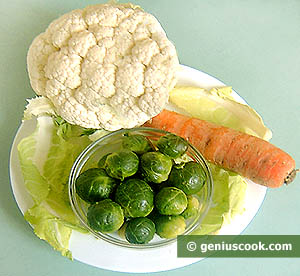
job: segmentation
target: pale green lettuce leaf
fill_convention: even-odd
[[[69,202],[68,193],[68,178],[73,164],[79,154],[91,141],[85,136],[71,137],[66,140],[57,134],[57,128],[55,128],[52,134],[51,145],[48,154],[48,158],[43,166],[44,176],[48,181],[50,188],[50,192],[46,200],[46,201],[49,206],[58,216],[74,226],[79,224],[79,223],[72,210]]]
[[[39,117],[37,121],[37,125],[35,131],[30,135],[22,140],[18,145],[18,152],[20,164],[23,175],[25,185],[29,193],[33,199],[35,203],[39,204],[46,198],[50,190],[48,181],[43,177],[42,172],[38,169],[44,161],[47,150],[48,145],[47,143],[47,139],[41,139],[41,136],[44,136],[47,131],[49,131],[52,120],[48,117]]]
[[[48,181],[52,190],[59,193],[63,192],[64,186],[68,180],[69,173],[73,164],[75,160],[79,154],[91,141],[85,136],[79,137],[71,137],[67,139],[63,136],[59,136],[57,130],[60,127],[55,127],[51,136],[51,146],[48,152],[48,158],[45,162],[43,168],[44,176]]]
[[[62,221],[65,226],[82,233],[87,233],[87,230],[82,227],[79,221],[73,212],[68,199],[68,192],[66,191],[61,193],[57,193],[52,191],[51,190],[45,202],[45,206],[47,206],[48,210]]]
[[[55,123],[54,118],[47,116],[39,116],[37,119],[37,125],[34,132],[19,143],[18,148],[19,158],[25,184],[28,191],[34,201],[34,206],[26,211],[25,218],[32,225],[37,236],[45,240],[63,255],[71,258],[71,253],[68,248],[70,236],[73,229],[83,232],[87,232],[81,226],[79,221],[73,212],[68,199],[68,177],[72,166],[79,153],[91,142],[87,136],[80,136],[77,127],[67,127],[68,132],[61,131],[61,126]]]
[[[232,128],[261,138],[267,140],[271,139],[273,133],[265,126],[261,117],[254,109],[247,105],[239,102],[233,97],[232,88],[228,87],[213,88],[209,90],[197,87],[186,87],[175,87],[170,93],[170,103],[173,104],[183,110],[191,116]]]
[[[62,255],[72,259],[72,255],[68,248],[69,248],[69,242],[72,231],[72,229],[66,226],[63,221],[58,218],[50,213],[48,209],[41,204],[40,205],[36,205],[28,210],[27,211],[24,216],[27,221],[34,227],[34,231],[37,236],[41,239],[46,241],[56,250],[60,251]]]
[[[193,232],[193,234],[198,235],[204,235],[217,233],[221,228],[222,226],[231,222],[237,214],[242,214],[244,211],[245,197],[247,186],[247,184],[241,176],[237,174],[223,169],[219,167],[209,163],[213,179],[214,185],[213,192],[212,205],[208,212],[206,216],[203,220],[200,227]]]

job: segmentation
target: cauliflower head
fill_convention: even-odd
[[[131,4],[98,4],[79,10],[74,10],[53,21],[46,30],[34,39],[29,49],[27,57],[27,67],[31,85],[36,94],[48,98],[53,104],[58,114],[71,124],[75,124],[87,128],[101,128],[112,131],[122,128],[130,128],[142,124],[160,112],[168,101],[169,91],[176,85],[176,74],[179,64],[175,47],[168,39],[163,29],[158,21],[154,16]]]

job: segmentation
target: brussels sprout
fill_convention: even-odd
[[[178,215],[180,214],[186,209],[187,205],[187,198],[184,192],[177,188],[173,187],[164,187],[159,191],[155,197],[155,204],[156,208],[160,214],[165,215]]]
[[[76,191],[80,198],[90,203],[94,203],[101,200],[109,197],[118,183],[118,180],[114,179],[107,175],[106,171],[103,169],[95,168],[91,168],[81,173],[78,177],[75,182]]]
[[[156,233],[162,238],[174,238],[184,233],[186,226],[185,220],[182,215],[169,216],[164,215],[156,216],[156,217],[154,221],[156,229]]]
[[[181,156],[186,152],[188,148],[188,144],[187,141],[180,137],[174,134],[169,133],[161,137],[160,137],[156,144],[160,152],[172,158],[177,158]]]
[[[123,150],[109,154],[106,158],[105,165],[105,169],[109,176],[122,180],[127,177],[134,175],[137,172],[139,164],[139,158],[134,152],[126,150]]]
[[[110,199],[105,199],[92,205],[88,209],[87,216],[87,220],[88,224],[93,230],[98,231],[105,233],[113,232],[117,230],[123,225],[124,219],[123,211],[120,205]]]
[[[97,166],[99,167],[97,168],[101,168],[105,169],[105,163],[108,155],[109,155],[112,153],[108,153],[106,154],[100,158],[100,161],[99,159]]]
[[[206,179],[205,173],[202,167],[199,163],[193,162],[187,162],[184,167],[178,169],[174,166],[170,174],[168,182],[169,182],[170,186],[174,186],[182,190],[188,195],[194,194],[200,191],[204,184]]]
[[[154,195],[153,191],[149,185],[144,181],[140,179],[131,178],[126,180],[119,185],[116,190],[115,201],[123,207],[125,216],[128,217],[144,217],[148,215],[152,210],[154,206],[153,202],[154,200]]]
[[[159,152],[147,152],[142,155],[140,161],[140,171],[143,178],[147,181],[155,183],[160,183],[167,180],[170,172],[172,168],[172,160],[167,156]]]
[[[186,219],[188,219],[194,217],[198,214],[199,206],[199,202],[197,198],[193,196],[187,196],[187,207],[181,215]]]
[[[142,154],[151,150],[150,142],[148,140],[145,136],[136,134],[137,135],[127,135],[123,137],[122,145],[124,149],[127,149],[132,151],[136,153],[137,154]]]
[[[130,220],[127,224],[125,231],[125,237],[128,242],[134,244],[145,244],[149,242],[153,239],[155,232],[155,225],[153,221],[148,218],[144,217],[138,217],[140,218],[135,218]]]

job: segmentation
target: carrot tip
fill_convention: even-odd
[[[299,173],[300,169],[293,169],[287,176],[284,181],[284,184],[288,185],[289,184],[295,179],[297,173],[298,171]]]

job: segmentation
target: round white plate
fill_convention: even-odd
[[[105,269],[122,272],[155,272],[169,270],[178,268],[195,263],[201,260],[200,258],[177,258],[177,244],[175,243],[159,249],[147,249],[139,250],[127,248],[123,248],[94,238],[90,235],[82,234],[73,230],[70,242],[70,246],[74,259],[93,266]],[[32,133],[35,124],[33,120],[22,123],[14,139],[11,151],[10,162],[10,173],[12,189],[17,203],[22,213],[32,206],[32,201],[25,188],[18,160],[17,146],[21,139]],[[239,234],[244,230],[254,217],[258,211],[264,199],[266,192],[266,188],[247,180],[247,186],[245,204],[245,211],[243,215],[236,217],[229,225],[223,226],[219,234],[230,234],[235,235]],[[184,85],[197,86],[205,88],[224,86],[224,83],[207,74],[186,66],[181,66],[181,70],[179,73],[179,85]],[[234,91],[235,98],[244,103],[246,102]]]

